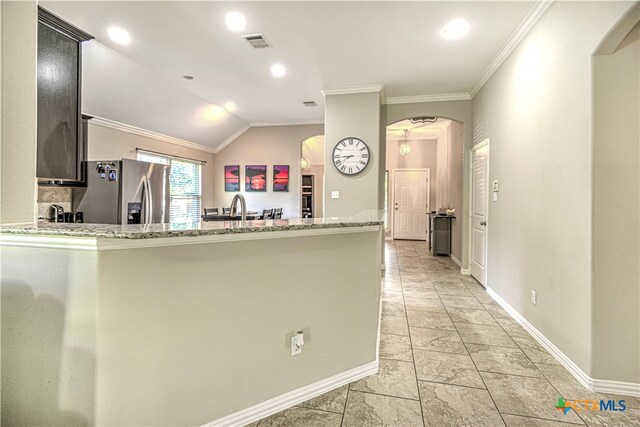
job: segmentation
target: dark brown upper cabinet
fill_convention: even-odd
[[[82,42],[90,40],[92,36],[61,19],[39,6],[38,13],[37,102],[37,178],[40,185],[86,186],[86,172],[85,167],[87,151],[86,119],[81,116],[81,86]],[[85,124],[83,131],[83,119]]]

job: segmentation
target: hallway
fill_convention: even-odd
[[[380,351],[380,370],[378,374],[355,382],[264,419],[252,426],[365,426],[374,425],[407,426],[565,426],[572,424],[595,426],[640,426],[640,399],[615,395],[597,395],[588,391],[495,302],[472,277],[460,275],[458,266],[448,258],[429,256],[425,242],[397,241],[386,243],[385,252],[386,273],[382,280],[383,300]],[[581,399],[626,399],[626,412],[598,411],[570,411],[565,415],[554,407],[561,396],[568,400]]]

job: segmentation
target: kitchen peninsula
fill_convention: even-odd
[[[0,229],[0,241],[4,284],[2,304],[3,318],[3,368],[12,396],[3,396],[3,403],[31,417],[22,421],[29,424],[152,425],[241,425],[377,371],[377,343],[380,303],[381,215],[375,210],[352,217],[255,221],[206,222],[190,224],[112,225],[50,223],[3,225]],[[302,329],[305,340],[302,354],[291,356],[291,337]]]

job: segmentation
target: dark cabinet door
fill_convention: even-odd
[[[39,7],[37,75],[38,87],[37,169],[37,177],[40,184],[56,184],[80,186],[86,185],[86,175],[83,169],[86,158],[86,144],[81,119],[81,42],[91,39],[92,37]]]
[[[38,142],[37,173],[39,178],[59,180],[80,180],[78,166],[79,116],[79,98],[78,53],[80,46],[78,42],[40,22],[38,32]]]

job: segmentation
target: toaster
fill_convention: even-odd
[[[51,205],[50,211],[50,215],[49,219],[53,221],[54,222],[65,222],[64,210],[62,206],[58,205]]]

